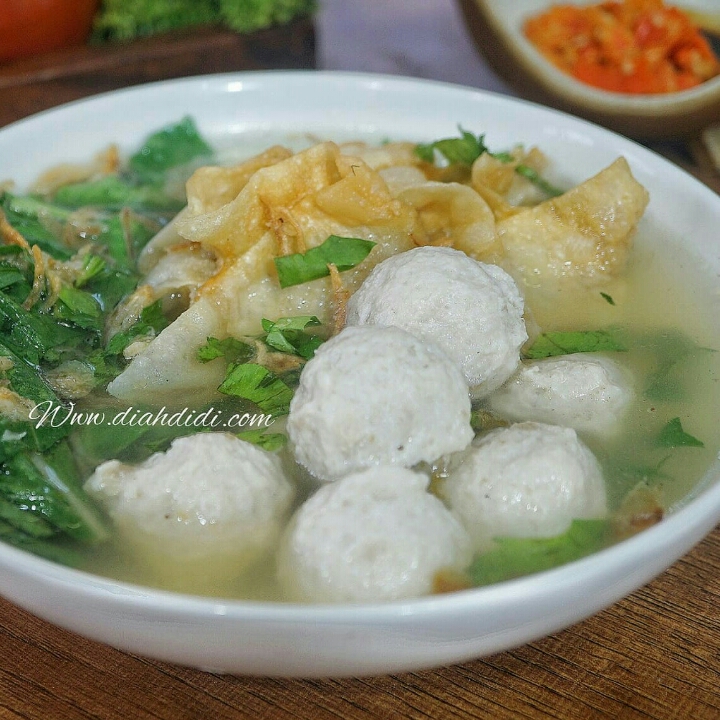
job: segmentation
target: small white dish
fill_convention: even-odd
[[[557,68],[544,57],[524,35],[522,29],[524,21],[548,9],[553,3],[547,0],[459,0],[469,28],[478,49],[497,73],[524,97],[588,119],[631,137],[644,140],[677,138],[694,134],[720,118],[720,75],[690,90],[654,95],[630,95],[602,90],[581,82]],[[718,18],[717,0],[686,0],[677,4],[686,9]],[[589,5],[591,0],[569,0],[565,4]]]
[[[714,463],[692,498],[654,527],[615,546],[564,567],[493,586],[406,601],[361,605],[320,606],[201,598],[148,589],[69,569],[0,543],[0,594],[51,622],[120,649],[163,660],[225,673],[306,677],[368,675],[417,669],[464,661],[515,647],[566,627],[601,610],[643,585],[684,554],[720,521],[720,462]],[[720,248],[715,230],[720,224],[720,197],[670,163],[633,142],[575,118],[531,104],[470,89],[438,83],[382,76],[307,72],[261,72],[198,77],[148,85],[98,96],[37,115],[0,130],[0,178],[13,177],[23,186],[55,162],[85,160],[113,141],[128,152],[149,132],[189,114],[194,117],[202,133],[216,144],[242,143],[245,138],[275,140],[308,131],[319,137],[381,139],[388,137],[422,141],[455,135],[458,125],[486,134],[491,147],[504,148],[520,141],[541,146],[554,160],[558,176],[579,182],[623,154],[652,197],[648,214],[710,278],[720,276]]]

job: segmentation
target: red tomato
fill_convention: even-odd
[[[87,38],[99,0],[0,0],[0,61],[24,57],[70,46],[82,44]]]

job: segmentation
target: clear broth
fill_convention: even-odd
[[[656,492],[667,512],[683,503],[692,492],[716,456],[720,443],[720,430],[716,410],[720,403],[720,340],[717,324],[719,297],[709,278],[703,278],[700,264],[644,220],[626,274],[601,287],[588,290],[526,291],[526,303],[531,315],[542,330],[593,330],[610,326],[622,326],[631,337],[647,334],[668,336],[678,330],[703,349],[687,357],[674,359],[669,348],[664,361],[674,365],[671,377],[679,382],[682,392],[678,397],[660,402],[643,397],[643,388],[654,369],[642,347],[614,357],[631,370],[635,379],[635,401],[616,437],[605,443],[584,437],[601,461],[605,470],[611,510],[617,507],[629,491],[642,481]],[[82,568],[98,574],[140,584],[196,594],[258,600],[278,601],[284,599],[276,582],[273,557],[265,557],[241,577],[229,583],[212,576],[212,567],[202,580],[185,576],[181,567],[166,567],[160,578],[147,562],[138,561],[130,547],[117,539],[88,553]],[[661,448],[653,441],[666,423],[680,416],[684,430],[703,441],[704,447]],[[296,468],[286,449],[282,451],[299,484],[298,504],[313,490],[306,475]],[[645,474],[646,468],[661,468],[658,474]],[[615,304],[611,305],[601,293],[611,296]]]

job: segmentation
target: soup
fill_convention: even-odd
[[[418,245],[454,247],[486,263],[503,262],[522,289],[531,340],[522,348],[526,363],[536,342],[552,333],[573,333],[582,346],[565,348],[568,354],[588,351],[581,344],[598,331],[613,343],[600,352],[632,375],[633,401],[608,437],[579,433],[602,465],[608,513],[598,519],[578,551],[556,553],[548,542],[575,547],[573,537],[515,538],[517,548],[497,538],[506,568],[498,575],[482,570],[482,558],[493,551],[478,552],[470,569],[439,576],[434,591],[502,579],[584,555],[655,522],[689,495],[720,444],[712,413],[718,399],[716,337],[698,310],[706,293],[670,254],[658,254],[643,239],[656,231],[644,226],[626,262],[622,243],[596,268],[596,259],[567,260],[578,272],[537,278],[521,268],[522,243],[515,246],[512,264],[494,229],[561,193],[542,176],[544,160],[538,151],[491,153],[470,133],[419,148],[406,142],[378,146],[320,144],[298,154],[276,147],[231,168],[206,167],[211,151],[188,120],[151,136],[142,151],[122,164],[110,152],[86,168],[65,168],[41,178],[38,194],[4,197],[3,287],[5,346],[3,535],[8,542],[100,574],[193,593],[264,599],[287,599],[275,573],[276,537],[248,564],[223,549],[191,561],[192,550],[172,553],[155,537],[129,532],[102,501],[89,498],[81,487],[102,463],[117,457],[126,472],[167,451],[175,437],[225,430],[275,456],[294,493],[279,513],[284,523],[322,484],[298,463],[287,441],[285,418],[304,365],[328,339],[343,332],[342,305],[380,261]],[[490,409],[492,393],[473,400],[473,426],[479,438],[510,421]],[[414,464],[438,496],[455,459]],[[279,290],[276,257],[300,256],[291,270],[301,276]],[[519,570],[512,556],[537,558],[536,566]],[[323,245],[320,277],[308,251]],[[182,181],[191,172],[188,209],[183,210]],[[299,235],[313,239],[299,248]],[[235,562],[242,572],[228,572]]]

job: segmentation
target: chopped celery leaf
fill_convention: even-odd
[[[197,351],[197,359],[201,362],[206,363],[217,358],[224,357],[228,363],[241,363],[250,360],[255,354],[255,348],[247,343],[231,337],[222,340],[212,337],[208,337],[205,345],[200,347]]]
[[[434,162],[435,151],[441,154],[449,163],[454,164],[472,165],[473,161],[489,150],[484,142],[484,135],[477,136],[460,128],[460,138],[450,138],[442,139],[426,144],[417,145],[415,151],[419,158],[430,163]]]
[[[668,402],[682,399],[686,393],[685,388],[687,368],[683,366],[684,362],[703,353],[714,352],[710,349],[702,347],[681,331],[663,329],[659,331],[649,332],[640,338],[637,346],[642,350],[648,350],[653,353],[655,366],[652,372],[648,374],[643,391],[643,397],[653,402]]]
[[[140,150],[129,159],[129,166],[142,182],[158,182],[162,180],[167,170],[173,167],[187,163],[196,158],[212,155],[212,149],[201,137],[193,120],[188,116],[178,123],[167,127],[153,134],[146,139]]]
[[[293,396],[293,390],[280,378],[263,366],[251,363],[244,363],[230,366],[223,382],[218,389],[221,393],[252,401],[263,411],[275,416],[286,415],[289,411],[289,406]]]
[[[87,279],[82,285],[98,302],[104,312],[109,312],[118,304],[121,299],[135,290],[138,282],[138,277],[125,268],[114,269],[106,266]]]
[[[663,447],[704,447],[704,443],[695,437],[685,432],[682,427],[681,421],[679,417],[675,417],[666,424],[661,431],[658,440],[658,444]]]
[[[83,328],[95,330],[101,332],[103,328],[102,308],[94,296],[73,286],[64,285],[59,293],[59,302],[54,307],[55,316],[62,320],[70,321]]]
[[[239,439],[252,443],[270,452],[273,452],[281,449],[287,444],[287,436],[282,433],[269,433],[264,430],[253,429],[251,430],[243,431],[236,434]]]
[[[275,258],[275,265],[277,270],[280,286],[284,288],[300,284],[330,275],[328,265],[335,265],[340,272],[348,270],[361,263],[368,255],[376,243],[367,240],[356,238],[349,238],[331,235],[326,241],[304,253],[293,254]]]
[[[549,197],[557,197],[563,194],[564,190],[554,185],[541,176],[538,171],[520,162],[515,169],[516,174],[520,175],[531,182]]]
[[[308,327],[321,326],[320,320],[315,316],[290,316],[280,318],[274,321],[263,319],[262,324],[263,329],[268,333],[276,331],[281,332],[288,330],[303,330]]]
[[[538,359],[575,353],[592,352],[604,352],[611,351],[622,352],[627,351],[627,347],[617,331],[599,330],[591,331],[550,332],[543,333],[536,338],[531,347],[525,350],[523,354],[526,359]]]
[[[416,145],[415,154],[422,160],[429,163],[434,163],[436,152],[440,154],[449,164],[471,166],[477,158],[486,153],[503,162],[512,162],[516,160],[510,152],[491,152],[485,144],[484,135],[475,135],[459,127],[460,137],[454,138],[446,138],[429,143]],[[565,191],[553,185],[543,177],[533,168],[520,162],[515,168],[515,172],[531,182],[549,197],[557,197]]]
[[[609,544],[610,538],[610,524],[605,520],[574,520],[567,532],[559,536],[548,538],[525,538],[505,537],[496,539],[494,548],[474,560],[469,570],[471,581],[477,585],[487,585],[533,573],[550,569],[578,559],[597,551]]]
[[[106,348],[106,354],[111,355],[120,355],[133,339],[153,333],[158,333],[169,324],[162,312],[162,302],[159,300],[142,309],[139,320],[127,330],[113,335]]]
[[[279,352],[297,355],[309,360],[323,341],[321,337],[304,332],[305,328],[320,326],[321,324],[318,318],[314,316],[296,316],[294,317],[284,317],[274,321],[263,319],[262,326],[267,334],[264,341],[269,347]]]

